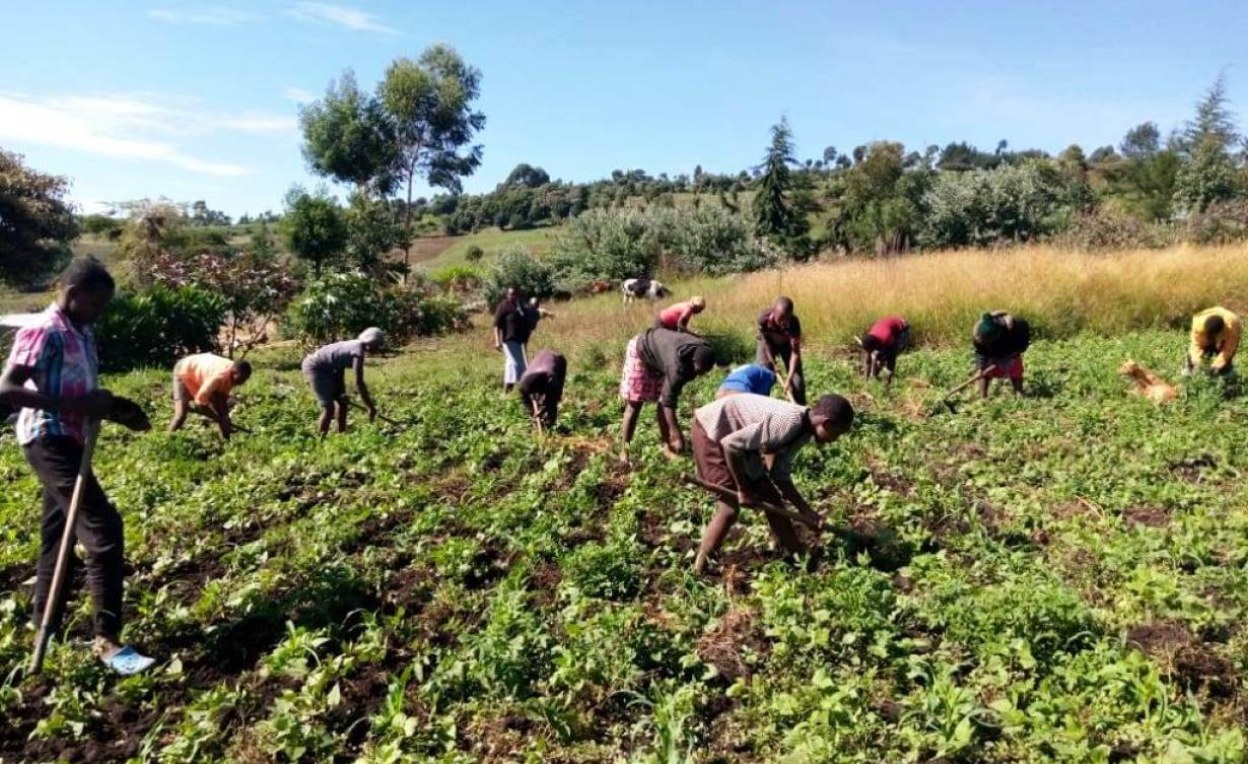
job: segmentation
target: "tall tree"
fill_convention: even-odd
[[[780,242],[787,242],[806,233],[808,226],[805,220],[790,202],[788,195],[792,187],[792,177],[789,166],[796,164],[791,130],[785,117],[771,128],[772,139],[760,169],[762,173],[756,185],[756,194],[753,202],[756,234]]]
[[[286,212],[282,220],[283,233],[289,250],[301,259],[312,263],[315,277],[320,278],[325,265],[337,259],[342,253],[348,242],[348,230],[344,215],[334,199],[323,190],[311,194],[296,186],[288,194],[286,200]]]
[[[422,177],[431,185],[458,193],[461,189],[461,178],[471,174],[480,164],[482,153],[481,145],[470,145],[476,133],[484,127],[485,115],[472,107],[478,97],[481,74],[479,70],[465,63],[456,51],[448,46],[438,44],[427,48],[417,60],[402,58],[392,63],[379,86],[378,95],[394,134],[396,153],[393,176],[406,187],[404,226],[405,263],[410,258],[412,198],[414,182]]]
[[[72,208],[67,199],[69,184],[66,178],[42,174],[24,165],[20,155],[0,150],[0,281],[17,286],[26,286],[52,273],[70,258],[69,242],[77,236],[78,231]]]
[[[300,109],[300,121],[304,138],[303,155],[314,172],[371,192],[379,196],[387,196],[394,191],[395,179],[391,171],[396,162],[396,146],[392,128],[379,101],[360,89],[352,71],[347,69],[336,82],[332,82],[323,98]]]
[[[1240,140],[1234,113],[1230,110],[1225,78],[1225,73],[1221,73],[1196,105],[1196,115],[1183,126],[1180,143],[1185,154],[1194,155],[1201,146],[1207,143],[1222,151],[1227,151]]]

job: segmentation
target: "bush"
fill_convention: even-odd
[[[275,258],[248,252],[222,255],[205,252],[191,258],[179,258],[167,253],[157,256],[147,276],[155,283],[170,287],[195,286],[221,296],[226,308],[227,352],[232,358],[237,347],[245,351],[265,340],[269,323],[285,310],[298,291],[299,285],[286,266]]]
[[[193,353],[216,351],[218,333],[225,317],[227,303],[219,294],[195,287],[173,288],[160,285],[144,295],[117,295],[94,328],[101,360],[101,371],[120,372],[146,366],[170,367],[182,356]]]
[[[1053,243],[1064,248],[1082,250],[1114,250],[1156,248],[1166,246],[1170,241],[1169,231],[1161,225],[1143,221],[1134,216],[1102,208],[1095,211],[1075,216],[1065,231],[1053,237]]]
[[[471,293],[480,287],[482,282],[482,275],[480,270],[471,266],[456,265],[446,267],[434,272],[431,276],[432,281],[445,291],[463,294]]]
[[[465,256],[470,263],[476,263],[483,259],[485,252],[479,245],[471,245],[468,249]]]
[[[1204,245],[1223,245],[1232,244],[1248,240],[1248,200],[1240,199],[1213,202],[1202,212],[1191,214],[1188,218],[1184,237],[1190,243]]]
[[[934,248],[949,248],[969,246],[990,246],[1003,241],[1012,242],[1030,241],[1055,230],[1062,201],[1068,192],[1063,178],[1050,163],[1029,162],[1019,166],[1008,166],[993,170],[978,170],[960,173],[941,173],[922,199],[927,210],[924,244]]]
[[[583,291],[592,281],[603,279],[615,281],[650,275],[661,265],[672,271],[710,275],[755,271],[776,263],[776,254],[753,236],[751,224],[744,216],[719,207],[700,206],[688,209],[656,208],[645,210],[594,210],[575,218],[556,243],[551,259],[559,288],[571,292]]]
[[[354,337],[366,328],[375,326],[385,331],[390,342],[402,343],[414,336],[432,335],[466,326],[466,316],[456,299],[437,293],[430,283],[416,276],[404,284],[391,285],[358,272],[334,274],[310,283],[304,293],[291,304],[282,325],[283,332],[308,344],[319,344]]]
[[[483,296],[491,307],[504,298],[507,288],[514,287],[524,295],[546,298],[556,293],[555,272],[551,265],[539,260],[522,247],[516,247],[504,251],[484,278],[482,284]]]

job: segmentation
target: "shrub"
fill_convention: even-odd
[[[570,292],[583,291],[592,281],[603,279],[615,281],[650,275],[661,265],[672,271],[713,275],[757,270],[775,264],[776,254],[762,242],[755,239],[749,221],[741,215],[719,207],[700,206],[696,208],[676,209],[659,207],[646,210],[593,210],[574,219],[556,242],[550,261],[561,289]]]
[[[468,261],[472,263],[476,263],[483,259],[485,252],[479,245],[471,245],[468,249],[465,256]]]
[[[1186,222],[1185,238],[1189,243],[1205,245],[1223,245],[1237,243],[1248,239],[1248,200],[1240,199],[1231,199],[1212,203],[1202,212],[1190,214]]]
[[[1064,248],[1083,250],[1118,250],[1162,247],[1169,243],[1170,234],[1162,225],[1145,222],[1134,216],[1102,208],[1093,212],[1075,215],[1066,230],[1052,238],[1055,244]]]
[[[148,276],[156,283],[171,287],[196,286],[220,295],[224,301],[227,312],[225,324],[227,333],[226,351],[232,358],[236,348],[242,348],[244,352],[265,339],[268,324],[286,309],[300,287],[286,266],[273,258],[251,253],[220,255],[206,252],[192,258],[179,258],[166,253],[156,257]],[[240,331],[248,336],[240,340]]]
[[[555,272],[551,265],[539,260],[522,247],[515,247],[502,252],[497,261],[484,277],[482,285],[483,295],[491,306],[501,300],[509,287],[514,287],[526,296],[549,297],[556,293]]]
[[[481,286],[482,280],[482,275],[480,270],[471,266],[457,265],[446,267],[434,272],[430,277],[433,282],[446,291],[464,294],[473,292]]]
[[[366,328],[375,326],[386,332],[390,342],[402,343],[413,336],[436,334],[466,325],[466,316],[457,300],[437,293],[430,283],[419,277],[413,277],[405,284],[386,284],[359,272],[333,274],[309,284],[304,293],[292,303],[283,321],[283,332],[308,344],[318,344],[356,336]]]
[[[117,295],[94,328],[100,355],[102,372],[119,372],[145,366],[170,367],[180,357],[191,353],[215,351],[218,333],[225,317],[226,303],[222,295],[192,286],[173,288],[159,285],[144,295]]]
[[[922,198],[928,210],[924,240],[927,245],[936,248],[992,245],[1002,241],[1029,241],[1055,230],[1060,205],[1068,190],[1060,174],[1050,163],[1028,162],[1022,165],[959,173],[942,173]]]

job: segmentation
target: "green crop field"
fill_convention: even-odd
[[[86,651],[89,603],[78,593],[68,643],[54,645],[43,677],[22,678],[30,647],[28,588],[38,543],[38,486],[7,429],[0,438],[0,535],[0,761],[713,762],[1243,762],[1248,666],[1248,452],[1242,447],[1248,400],[1198,378],[1173,405],[1158,408],[1132,395],[1114,369],[1126,356],[1172,374],[1185,338],[1168,330],[1036,342],[1027,356],[1030,393],[938,410],[939,390],[963,379],[970,363],[966,348],[924,350],[903,356],[895,391],[859,382],[845,354],[829,351],[808,359],[811,389],[844,392],[860,409],[852,434],[798,457],[797,482],[833,523],[808,565],[788,566],[773,554],[762,519],[748,511],[708,577],[691,574],[692,554],[713,502],[677,480],[690,465],[661,459],[652,417],[642,423],[636,469],[628,475],[611,458],[620,415],[616,369],[596,352],[573,353],[568,395],[557,433],[538,438],[515,401],[500,398],[497,357],[481,330],[371,364],[368,375],[384,411],[407,427],[353,422],[350,433],[321,442],[313,436],[315,408],[292,356],[262,356],[235,418],[255,431],[224,444],[205,426],[167,435],[166,370],[108,379],[114,390],[147,401],[158,431],[137,436],[112,427],[101,441],[96,470],[127,521],[127,637],[162,661],[149,675],[118,680]],[[686,388],[680,418],[713,395],[716,378]]]

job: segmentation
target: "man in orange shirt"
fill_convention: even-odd
[[[185,357],[174,366],[173,379],[174,416],[169,428],[170,433],[180,429],[187,417],[188,409],[192,406],[217,422],[223,437],[228,439],[233,430],[229,410],[229,394],[234,387],[244,384],[251,375],[251,364],[245,360],[235,361],[209,353],[202,353]]]
[[[693,316],[702,312],[706,306],[705,299],[701,296],[694,296],[690,300],[672,305],[659,313],[656,325],[675,331],[688,332],[688,325]]]

